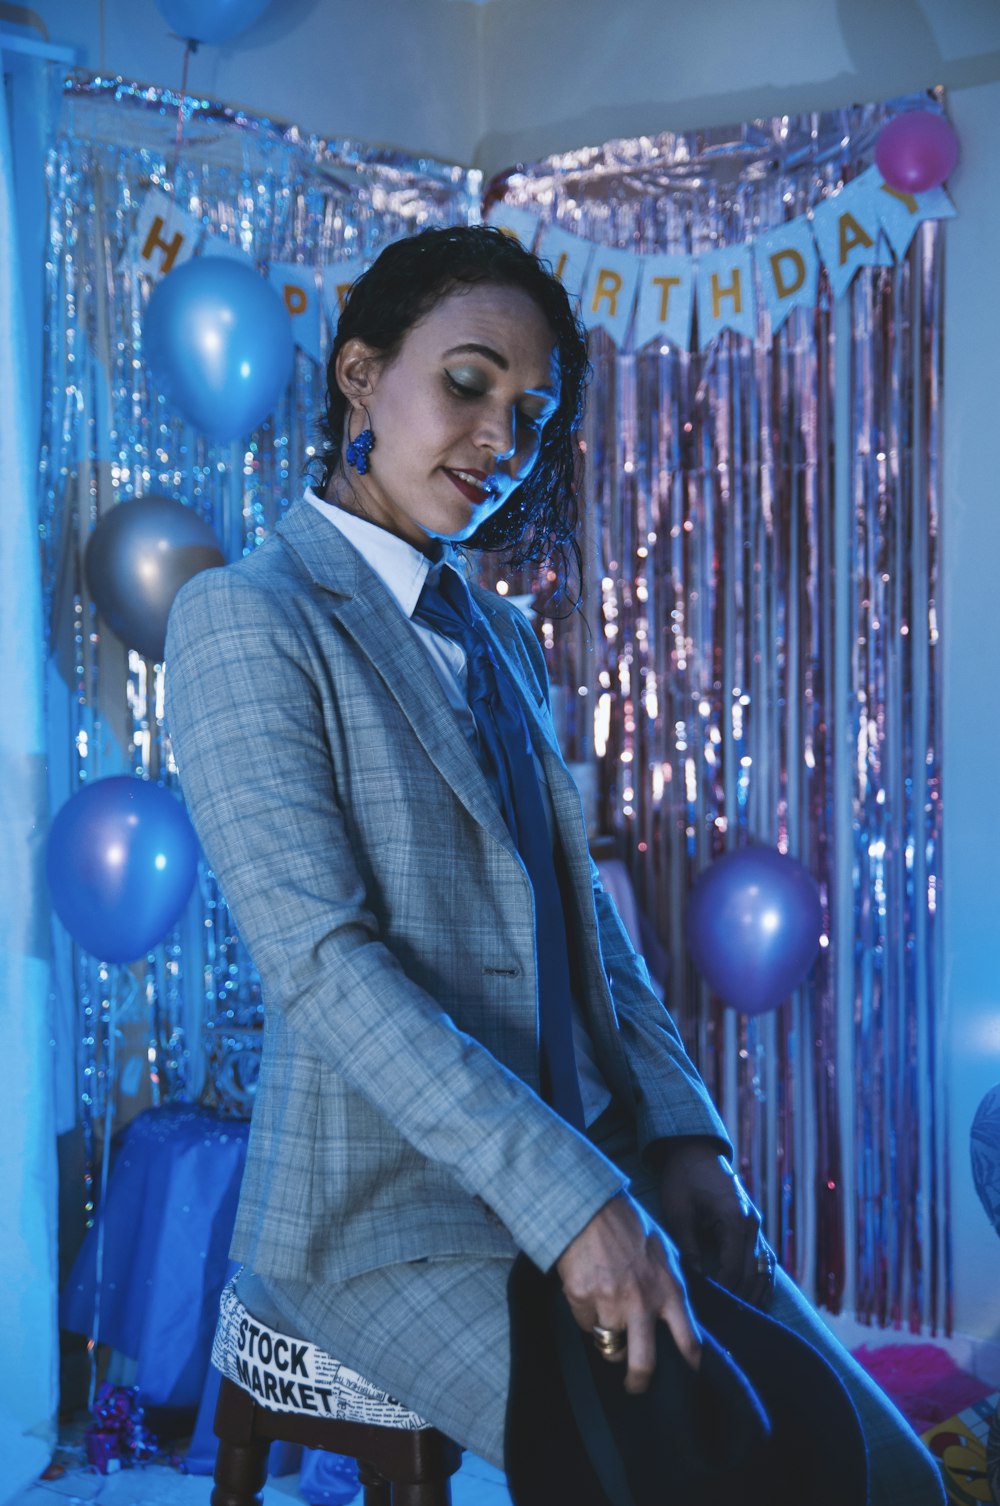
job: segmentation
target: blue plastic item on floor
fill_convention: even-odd
[[[304,1449],[299,1482],[299,1492],[311,1506],[343,1506],[356,1499],[361,1490],[355,1461],[344,1456],[316,1450]]]

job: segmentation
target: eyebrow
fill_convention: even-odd
[[[509,363],[503,355],[491,347],[478,343],[471,342],[458,345],[445,352],[445,358],[458,354],[477,354],[492,362],[501,370],[505,372],[509,370]],[[530,394],[557,400],[557,392],[548,385],[530,389]]]
[[[481,355],[492,362],[504,371],[509,370],[509,364],[505,357],[491,347],[476,343],[465,343],[452,348],[445,352],[446,356],[464,353],[472,353]]]

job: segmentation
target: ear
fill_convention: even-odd
[[[338,385],[350,403],[366,403],[375,389],[380,363],[380,354],[358,337],[347,340],[338,355],[335,371]]]

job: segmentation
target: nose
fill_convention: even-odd
[[[499,465],[513,458],[517,449],[517,434],[516,413],[513,407],[497,405],[484,417],[480,432],[480,443],[489,453]]]

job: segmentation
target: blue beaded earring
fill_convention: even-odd
[[[365,409],[365,415],[368,420],[367,426],[346,447],[345,456],[347,463],[355,469],[359,475],[364,476],[369,468],[369,455],[375,443],[375,436],[371,426],[370,417]]]

